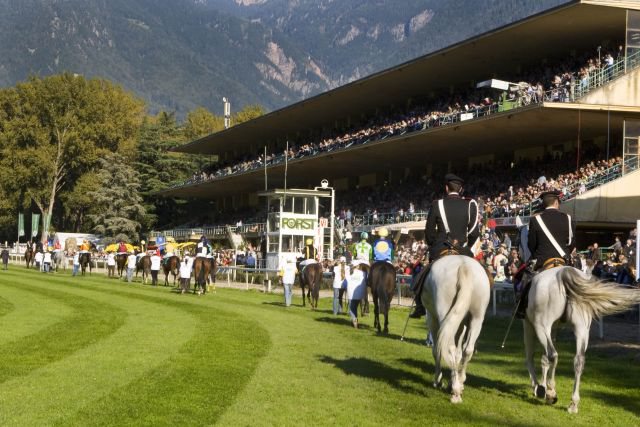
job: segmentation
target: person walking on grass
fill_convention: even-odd
[[[72,276],[76,276],[79,270],[80,265],[79,258],[80,253],[76,251],[73,255],[73,267]]]
[[[0,258],[2,259],[3,269],[4,270],[8,270],[9,252],[7,248],[3,248],[1,252],[0,253]]]
[[[157,286],[158,279],[158,275],[161,265],[162,258],[158,255],[158,250],[151,255],[150,260],[151,264],[150,269],[152,280],[152,286]]]
[[[180,279],[181,293],[183,294],[189,291],[190,282],[192,265],[189,255],[185,254],[183,261],[180,264],[179,273]]]
[[[280,273],[282,277],[282,281],[284,289],[285,306],[287,307],[291,306],[292,290],[297,270],[294,259],[289,258]]]
[[[333,286],[333,314],[337,315],[342,313],[342,308],[340,302],[340,296],[341,290],[346,289],[347,285],[347,280],[350,273],[349,268],[346,264],[346,257],[341,256],[338,263],[334,266],[333,271],[334,275]]]
[[[107,255],[107,261],[106,259],[108,273],[108,277],[110,278],[115,277],[115,267],[116,265],[115,256],[113,252],[109,252]]]
[[[131,251],[127,259],[127,275],[126,273],[128,283],[131,283],[133,279],[133,275],[135,271],[137,262],[137,258],[134,252],[135,251]]]
[[[51,252],[47,249],[44,254],[43,257],[43,272],[47,273],[50,272],[51,262]]]

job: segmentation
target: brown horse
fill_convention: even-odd
[[[302,290],[303,306],[306,306],[305,297],[305,288],[307,288],[306,297],[309,301],[313,310],[317,308],[319,296],[320,285],[322,280],[323,272],[321,264],[317,263],[308,264],[300,270],[300,259],[298,262],[299,277],[300,285]]]
[[[144,254],[138,261],[136,265],[136,278],[139,271],[143,271],[142,272],[143,285],[147,283],[147,279],[150,275],[151,271],[151,263],[150,256]]]
[[[206,281],[210,273],[211,269],[211,262],[209,262],[209,259],[202,257],[196,257],[194,264],[194,279],[195,277],[194,295],[196,292],[200,295],[206,293]]]
[[[127,262],[128,254],[124,253],[120,253],[116,255],[116,263],[119,277],[121,280],[123,273],[127,272],[126,271],[126,266]]]
[[[91,275],[92,267],[91,257],[91,253],[89,252],[84,252],[86,253],[81,253],[79,257],[79,261],[81,268],[81,273],[84,277],[86,271],[87,265],[89,268],[89,275]]]
[[[26,268],[29,269],[34,263],[35,253],[29,243],[24,253],[26,264]]]
[[[396,272],[394,266],[385,261],[377,261],[371,266],[367,281],[367,286],[371,287],[374,305],[374,325],[381,333],[381,326],[379,318],[380,312],[385,316],[383,333],[388,334],[388,314],[395,289],[396,289]]]
[[[217,262],[215,258],[208,258],[210,271],[209,269],[209,274],[207,277],[207,286],[212,286],[213,290],[215,291],[216,276],[217,268]]]
[[[164,285],[168,287],[168,280],[169,274],[173,274],[173,285],[176,286],[176,277],[179,273],[179,268],[180,260],[178,256],[173,255],[163,260],[162,266],[165,277],[165,281]]]

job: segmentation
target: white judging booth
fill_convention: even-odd
[[[306,240],[310,238],[314,240],[314,245],[317,249],[319,257],[332,259],[333,235],[334,231],[333,210],[333,189],[326,186],[324,188],[308,189],[277,189],[260,193],[260,196],[266,197],[268,207],[266,233],[267,248],[266,265],[267,269],[278,269],[283,266],[287,259],[300,257]],[[320,216],[322,201],[325,197],[331,200],[329,212],[332,220]]]

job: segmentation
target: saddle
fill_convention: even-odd
[[[544,262],[540,271],[545,271],[549,269],[564,266],[566,265],[566,261],[562,258],[558,258],[554,257],[549,259]]]

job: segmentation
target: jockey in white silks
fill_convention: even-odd
[[[209,243],[204,235],[202,235],[198,243],[196,249],[196,258],[208,258],[212,257],[212,252]]]

